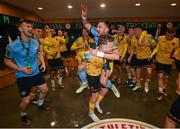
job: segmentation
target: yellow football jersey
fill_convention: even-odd
[[[77,56],[79,52],[85,51],[89,50],[90,46],[90,45],[94,43],[94,40],[91,38],[89,36],[87,40],[85,40],[82,36],[80,37],[75,41],[71,47],[72,52],[74,50],[76,50],[76,54]],[[81,47],[83,48],[78,48]]]
[[[103,58],[94,56],[93,55],[92,59],[91,59],[87,62],[86,69],[88,75],[93,76],[100,76],[102,68],[103,68],[104,62]]]
[[[59,40],[60,46],[60,51],[63,52],[67,51],[67,46],[66,45],[68,44],[68,40],[70,39],[66,39],[69,37],[59,36],[54,37],[57,38],[58,42]]]
[[[169,41],[169,40],[166,39],[166,36],[160,36],[158,42],[158,49],[156,59],[157,62],[164,64],[172,64],[172,60],[171,55],[174,50],[175,49],[179,47],[179,40],[178,38],[174,38],[174,39]]]
[[[61,57],[60,54],[60,46],[59,39],[56,37],[52,38],[54,37],[49,36],[45,38],[44,41],[44,46],[43,44],[44,48],[44,51],[47,55],[48,60],[49,59],[53,59],[52,55],[55,54],[56,54],[56,57],[54,58],[60,58]]]
[[[175,49],[175,59],[176,59],[180,61],[180,47],[179,47]]]
[[[136,45],[137,47],[137,39],[133,36],[131,37],[129,37],[128,40],[128,54],[130,54],[132,50]],[[136,54],[136,52],[133,53]]]
[[[156,45],[155,40],[151,37],[153,36],[148,35],[146,31],[143,31],[138,41],[137,40],[136,51],[136,55],[137,59],[146,59],[150,56],[152,52],[150,47]]]
[[[119,55],[120,56],[124,56],[122,55],[126,56],[124,54],[125,52],[124,51],[127,45],[127,35],[125,34],[122,35],[116,34],[115,33],[114,38],[118,49]]]

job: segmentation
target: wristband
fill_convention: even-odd
[[[104,52],[102,52],[98,51],[97,53],[97,57],[98,56],[103,58],[104,56]]]
[[[82,19],[85,20],[87,20],[87,17],[82,15]]]

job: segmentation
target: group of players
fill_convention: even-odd
[[[114,35],[109,35],[110,26],[107,21],[100,21],[97,26],[97,28],[93,27],[87,20],[87,6],[81,5],[82,17],[82,22],[85,28],[93,35],[95,43],[90,46],[89,50],[82,51],[77,54],[77,57],[82,57],[83,61],[81,60],[79,63],[78,72],[81,82],[81,87],[75,92],[77,93],[81,92],[85,88],[87,87],[87,82],[90,87],[92,94],[89,101],[89,115],[93,121],[99,121],[99,119],[94,112],[95,107],[99,113],[103,113],[103,110],[101,109],[99,104],[107,93],[108,89],[112,89],[114,93],[117,97],[120,97],[120,93],[112,83],[109,79],[111,75],[114,82],[115,78],[120,85],[121,81],[121,70],[125,60],[126,65],[125,67],[128,74],[128,86],[132,88],[132,91],[135,91],[142,87],[141,80],[141,72],[142,68],[146,68],[146,76],[144,84],[144,90],[147,94],[149,91],[150,81],[153,69],[152,65],[155,64],[156,69],[158,76],[158,85],[159,93],[157,97],[157,101],[161,101],[166,95],[167,97],[166,88],[169,74],[171,73],[173,61],[176,63],[176,68],[178,72],[177,83],[177,88],[176,93],[178,97],[172,106],[168,114],[166,123],[171,123],[172,125],[165,124],[167,127],[176,125],[172,121],[179,122],[180,114],[178,107],[180,107],[179,97],[180,93],[180,72],[180,44],[179,39],[175,37],[176,31],[175,27],[167,28],[166,35],[158,36],[160,37],[156,40],[149,34],[144,29],[142,26],[138,25],[134,27],[130,27],[128,31],[128,35],[124,33],[125,31],[125,26],[120,25],[118,30],[113,30],[112,34],[113,33],[117,33]],[[117,73],[113,75],[113,65],[114,63],[114,68]]]
[[[112,82],[116,82],[121,85],[122,79],[121,81],[122,68],[124,64],[126,69],[128,78],[127,83],[130,88],[135,91],[142,87],[141,80],[141,72],[142,68],[146,68],[146,76],[144,84],[144,92],[149,93],[151,75],[152,73],[152,64],[155,64],[158,77],[158,81],[159,93],[156,100],[160,101],[167,95],[166,91],[168,76],[172,70],[172,66],[173,60],[175,60],[177,72],[180,72],[180,46],[179,39],[175,37],[176,31],[174,27],[168,28],[165,35],[160,37],[156,40],[149,34],[144,29],[141,25],[133,26],[129,27],[128,34],[125,34],[125,26],[121,25],[119,26],[118,30],[112,30],[113,35],[109,35],[110,29],[110,23],[106,21],[100,21],[95,29],[87,20],[87,6],[81,4],[82,20],[84,28],[82,31],[83,36],[78,38],[71,47],[71,51],[76,51],[76,57],[78,61],[78,69],[77,74],[80,80],[80,86],[76,91],[77,94],[81,93],[85,88],[89,87],[92,94],[89,100],[89,116],[93,121],[97,121],[101,120],[95,114],[94,109],[96,108],[99,113],[103,113],[100,103],[108,92],[110,88],[118,99],[120,97],[120,93],[116,87]],[[65,70],[62,58],[60,53],[62,53],[67,50],[66,45],[69,39],[66,32],[63,34],[59,29],[58,36],[55,36],[55,31],[51,29],[51,30],[46,26],[45,30],[46,34],[45,38],[41,38],[42,32],[37,28],[34,29],[34,38],[38,40],[41,45],[39,46],[36,40],[32,39],[32,26],[26,22],[22,21],[18,28],[21,34],[20,38],[15,41],[7,47],[5,62],[6,65],[16,70],[16,75],[20,93],[22,98],[20,106],[21,112],[21,119],[25,125],[29,125],[31,122],[26,112],[30,100],[38,88],[40,93],[38,103],[40,109],[50,110],[49,106],[44,104],[45,97],[48,90],[46,82],[40,73],[35,59],[39,54],[40,69],[47,81],[47,70],[45,73],[46,65],[43,56],[46,55],[48,63],[48,67],[50,68],[50,80],[53,92],[55,91],[56,79],[60,88],[64,88],[62,81],[63,71]],[[168,114],[167,121],[174,120],[179,121],[180,117],[180,113],[176,108],[180,106],[178,98],[177,99]],[[180,92],[180,73],[178,73],[177,82],[177,90],[176,92],[179,99]],[[89,37],[89,32],[92,34],[93,38]],[[39,86],[34,88],[35,85]]]

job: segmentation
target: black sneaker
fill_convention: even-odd
[[[21,115],[21,120],[24,125],[27,126],[31,125],[31,119],[26,115],[22,116]]]
[[[129,88],[134,88],[134,80],[132,79],[128,79],[127,83]]]
[[[31,103],[37,105],[38,104],[38,100],[37,99],[33,99],[32,98]]]
[[[50,111],[51,109],[51,107],[47,105],[43,104],[40,106],[38,106],[39,110]]]

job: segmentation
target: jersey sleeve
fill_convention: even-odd
[[[13,50],[10,44],[8,44],[6,48],[5,57],[6,58],[12,59],[14,56],[13,51],[11,50]]]
[[[95,27],[91,27],[90,29],[90,33],[95,37],[99,36],[98,35],[97,31]]]

